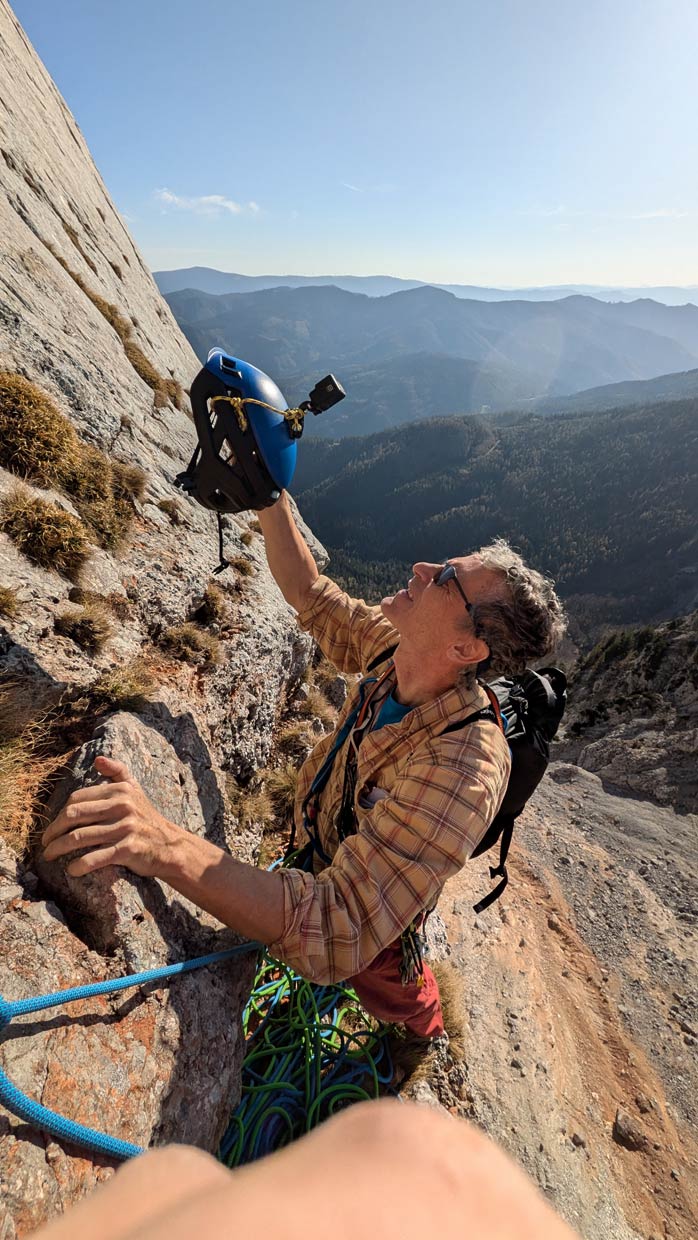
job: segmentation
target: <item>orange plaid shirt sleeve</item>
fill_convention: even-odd
[[[344,673],[356,673],[364,671],[376,656],[397,643],[399,635],[377,606],[370,606],[362,600],[352,599],[327,577],[320,575],[311,588],[305,608],[297,615],[300,626],[310,632],[322,651],[338,670]]]
[[[357,831],[339,844],[331,821],[341,792],[344,762],[338,754],[330,781],[322,795],[318,824],[323,846],[332,856],[331,864],[317,875],[289,869],[279,871],[284,885],[285,930],[277,942],[269,945],[269,951],[318,984],[338,981],[362,972],[383,949],[393,943],[421,911],[435,904],[447,879],[462,868],[499,808],[510,770],[510,753],[501,732],[490,723],[478,721],[459,733],[441,734],[451,717],[463,718],[488,702],[481,689],[454,688],[442,698],[410,712],[399,727],[385,727],[365,739],[360,750],[356,801]],[[325,578],[317,588],[314,601],[299,617],[331,659],[349,671],[364,666],[398,636],[379,612],[346,596]],[[299,796],[303,798],[322,759],[313,752],[299,775]],[[368,787],[380,787],[382,795],[374,804],[362,807],[369,773]]]

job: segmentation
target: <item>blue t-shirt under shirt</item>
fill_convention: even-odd
[[[405,715],[413,708],[409,705],[405,705],[398,703],[391,692],[382,704],[372,729],[374,731],[383,726],[400,722]]]

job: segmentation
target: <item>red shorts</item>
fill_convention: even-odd
[[[403,985],[400,975],[400,965],[402,961],[402,948],[399,940],[380,953],[364,971],[347,980],[347,984],[354,988],[362,1004],[370,1014],[382,1021],[404,1023],[409,1031],[423,1037],[435,1037],[445,1033],[438,985],[431,969],[425,964],[422,977],[417,982]]]

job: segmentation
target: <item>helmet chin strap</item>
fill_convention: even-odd
[[[214,575],[220,574],[230,567],[230,561],[224,556],[222,513],[216,512],[217,519],[219,548],[219,564],[213,571]]]

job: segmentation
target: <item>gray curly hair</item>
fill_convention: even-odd
[[[538,571],[527,566],[519,554],[502,537],[481,548],[478,553],[483,566],[499,575],[505,588],[472,605],[471,617],[476,632],[487,644],[491,653],[488,675],[518,675],[531,662],[540,660],[553,652],[565,634],[567,623],[562,604],[557,596],[553,582]],[[466,668],[465,679],[475,680],[475,670]]]

